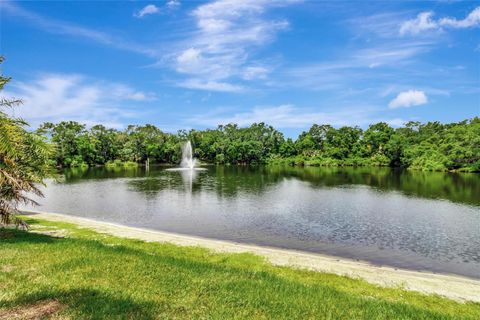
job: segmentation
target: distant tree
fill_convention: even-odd
[[[325,149],[325,145],[330,135],[330,138],[332,133],[332,132],[336,130],[331,126],[329,125],[320,125],[314,124],[309,130],[308,132],[312,139],[315,143],[315,148],[318,150],[323,150]]]
[[[299,136],[297,140],[295,142],[295,149],[300,153],[307,156],[311,156],[315,154],[316,146],[317,146],[315,141],[309,132],[302,132]]]
[[[372,156],[378,154],[384,154],[386,144],[387,144],[394,132],[394,129],[390,127],[386,122],[380,122],[375,124],[369,126],[369,127],[364,133],[363,138],[366,145],[367,150],[367,154]]]
[[[90,147],[88,144],[88,136],[85,138],[86,130],[85,131],[86,126],[74,121],[62,121],[61,123],[55,124],[47,122],[42,125],[37,131],[45,134],[50,137],[51,141],[55,147],[55,155],[56,161],[59,166],[64,166],[68,167],[73,166],[78,166],[83,164],[83,158],[80,152],[89,152]]]
[[[95,146],[96,155],[95,156],[95,163],[99,164],[103,164],[109,161],[115,160],[118,157],[121,146],[117,138],[118,132],[114,129],[108,129],[101,125],[94,125],[90,130],[90,136]]]
[[[297,151],[295,145],[295,144],[291,138],[289,138],[286,140],[280,145],[279,152],[282,157],[289,157],[297,155]]]
[[[360,147],[359,145],[361,136],[363,131],[358,127],[354,127],[344,126],[335,131],[333,137],[329,141],[329,146],[332,151],[330,151],[330,156],[337,159],[343,159],[350,158],[356,156],[359,152]]]

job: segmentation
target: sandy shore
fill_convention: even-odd
[[[480,281],[459,276],[428,273],[381,266],[375,266],[366,262],[361,262],[337,257],[291,250],[245,244],[158,231],[130,227],[71,216],[53,213],[25,211],[25,214],[34,214],[36,218],[54,221],[68,222],[100,232],[116,236],[154,242],[167,242],[182,246],[201,246],[217,252],[227,252],[231,253],[248,252],[264,257],[273,264],[283,266],[288,266],[348,276],[354,278],[360,278],[372,283],[388,287],[399,287],[428,294],[436,294],[459,301],[471,301],[480,302]]]

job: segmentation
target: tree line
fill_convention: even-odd
[[[98,125],[88,128],[84,125],[73,121],[66,121],[55,124],[45,122],[35,133],[45,136],[55,147],[54,160],[57,166],[66,167],[103,165],[118,162],[175,164],[181,160],[181,147],[187,140],[191,141],[196,157],[205,163],[228,164],[274,164],[336,166],[386,166],[438,171],[456,170],[475,172],[480,171],[480,118],[475,118],[455,123],[443,124],[439,122],[409,122],[398,128],[393,128],[384,122],[372,124],[365,131],[359,127],[345,126],[338,128],[328,125],[314,125],[307,131],[301,133],[297,139],[285,138],[281,132],[264,123],[255,123],[248,127],[240,127],[235,124],[221,125],[214,129],[198,130],[181,130],[174,134],[164,132],[153,125],[129,125],[125,130],[118,130]]]

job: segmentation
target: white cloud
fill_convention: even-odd
[[[103,87],[103,89],[108,89],[109,94],[111,98],[119,100],[145,101],[151,101],[156,100],[155,94],[150,93],[146,93],[142,91],[138,91],[128,86],[123,84],[112,83],[104,84],[106,83],[101,83],[96,85]]]
[[[346,25],[350,27],[351,32],[358,37],[367,37],[371,42],[373,35],[383,38],[396,38],[398,35],[398,27],[401,22],[405,20],[405,16],[406,12],[397,10],[393,12],[382,12],[366,16],[358,16],[356,15],[352,18],[346,20]]]
[[[465,19],[461,20],[458,20],[454,18],[444,18],[440,19],[439,24],[443,26],[449,26],[455,28],[465,28],[474,27],[480,25],[480,7],[476,7]]]
[[[360,50],[352,54],[352,64],[356,65],[356,66],[373,68],[384,65],[397,66],[406,62],[417,55],[425,52],[429,50],[430,42],[412,42],[414,43],[400,44],[390,44],[378,46]]]
[[[402,35],[409,33],[413,34],[417,34],[427,30],[438,29],[438,23],[430,18],[435,14],[432,11],[419,13],[415,19],[409,20],[403,23],[400,27],[399,33]]]
[[[147,15],[155,14],[160,12],[160,9],[156,6],[154,4],[151,4],[147,5],[140,10],[134,13],[134,17],[141,18]]]
[[[358,125],[365,126],[382,121],[386,122],[394,126],[399,126],[407,121],[397,118],[379,118],[374,115],[376,110],[369,108],[361,108],[355,109],[349,108],[332,112],[324,112],[314,111],[304,108],[299,108],[289,104],[284,105],[269,107],[256,107],[248,111],[236,113],[232,115],[226,115],[226,110],[218,110],[205,114],[199,114],[187,119],[187,123],[194,125],[216,126],[220,124],[236,123],[241,126],[247,126],[253,123],[264,122],[277,128],[305,128],[309,127],[313,124],[330,124],[334,126]]]
[[[246,80],[262,79],[266,79],[269,72],[269,69],[265,67],[261,66],[246,66],[243,71],[242,78]]]
[[[433,17],[434,13],[430,11],[428,12],[423,12],[419,13],[415,19],[408,20],[401,24],[399,31],[400,35],[411,34],[415,35],[426,31],[433,30],[442,30],[443,27],[460,28],[468,28],[475,27],[480,25],[480,7],[477,7],[469,13],[467,17],[461,20],[454,18],[447,17],[436,20]]]
[[[58,122],[64,120],[75,120],[89,125],[96,124],[102,124],[113,127],[121,127],[121,119],[125,117],[134,117],[135,113],[126,108],[120,108],[129,102],[142,102],[156,99],[152,94],[136,90],[124,84],[96,81],[81,75],[61,74],[45,74],[30,82],[12,82],[12,91],[5,92],[7,96],[16,97],[23,99],[23,105],[15,109],[15,115],[25,118],[34,127],[46,121]]]
[[[181,4],[179,0],[169,0],[168,2],[167,0],[166,7],[169,9],[174,9],[178,8]]]
[[[249,80],[265,78],[270,69],[264,66],[256,66],[260,64],[251,62],[254,49],[265,45],[273,40],[278,32],[288,27],[288,21],[268,19],[262,14],[268,9],[277,6],[284,6],[296,1],[291,0],[287,1],[249,0],[240,1],[228,0],[218,0],[200,6],[191,12],[191,16],[195,19],[196,29],[187,40],[179,44],[180,49],[173,54],[173,61],[176,71],[191,77],[195,80],[196,88],[208,90],[212,83],[221,83],[225,85],[236,80]],[[199,85],[203,81],[206,85]],[[229,86],[238,86],[231,83]]]
[[[415,90],[409,90],[399,93],[389,104],[389,108],[393,109],[397,108],[406,107],[406,108],[419,105],[425,104],[429,101],[426,95],[423,91]]]
[[[176,61],[177,59],[177,71],[187,73],[201,73],[203,69],[203,65],[204,63],[202,55],[200,50],[193,48],[189,48],[184,50],[181,54],[177,56]]]
[[[225,82],[210,80],[206,81],[203,79],[189,79],[182,82],[177,83],[178,86],[190,89],[207,90],[211,91],[224,92],[240,92],[245,90],[244,86],[236,85]]]

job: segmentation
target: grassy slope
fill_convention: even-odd
[[[461,304],[435,296],[426,296],[397,289],[380,288],[362,281],[339,276],[272,266],[258,257],[248,254],[216,254],[200,248],[180,247],[168,244],[150,243],[107,236],[66,224],[28,219],[33,229],[44,230],[64,229],[68,231],[69,237],[65,238],[12,230],[0,230],[0,316],[4,312],[40,301],[55,299],[65,307],[59,311],[61,318],[84,319],[120,318],[151,319],[161,318],[270,319],[480,319],[480,304],[469,303]]]

